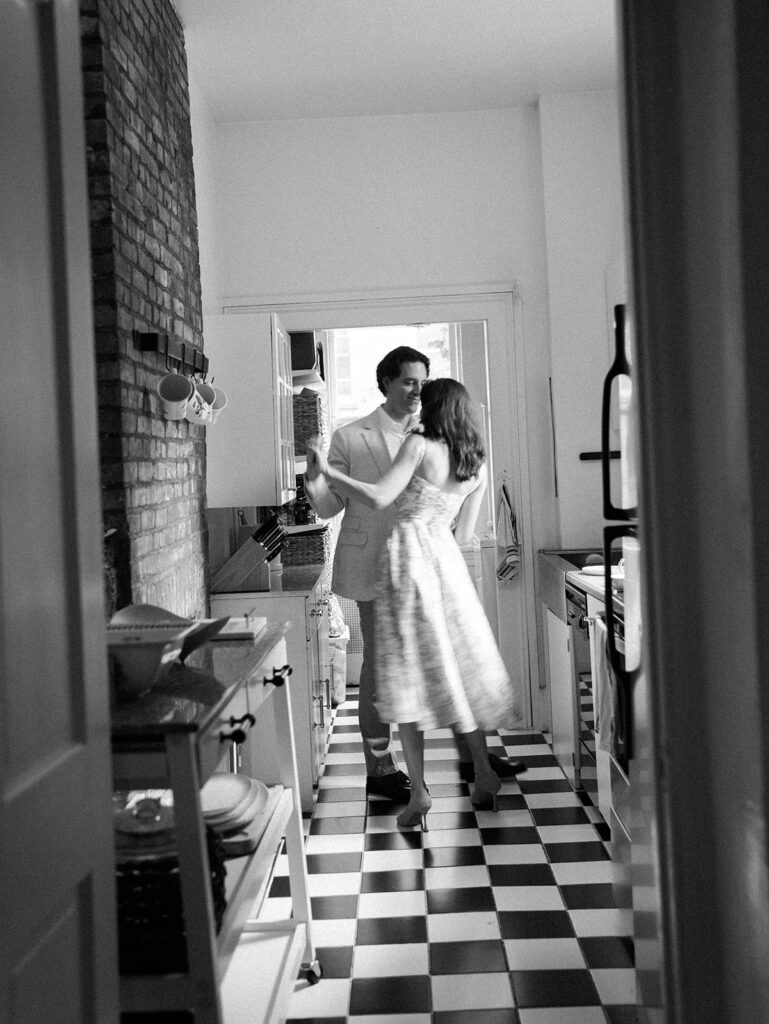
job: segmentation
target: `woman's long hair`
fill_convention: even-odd
[[[445,441],[449,449],[457,480],[464,481],[476,476],[485,458],[485,448],[469,393],[462,383],[449,378],[437,378],[425,382],[422,387],[420,420],[424,436],[429,439]]]

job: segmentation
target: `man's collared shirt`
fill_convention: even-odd
[[[419,424],[419,416],[415,415],[410,418],[405,427],[403,427],[389,416],[384,410],[384,406],[380,406],[375,410],[374,415],[377,419],[378,425],[383,433],[391,459],[393,461],[406,436]]]

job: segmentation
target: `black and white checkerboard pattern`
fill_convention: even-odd
[[[526,760],[528,772],[503,784],[496,811],[474,811],[449,729],[426,735],[426,779],[433,801],[426,831],[397,829],[395,804],[365,794],[365,770],[354,695],[337,709],[315,810],[305,826],[314,941],[324,976],[317,985],[297,980],[289,1011],[288,1022],[396,1024],[629,1024],[636,1021],[630,912],[615,906],[606,828],[592,804],[569,786],[542,732],[501,734],[488,742],[496,753]],[[281,854],[266,906],[265,915],[283,919],[291,913],[286,857]]]

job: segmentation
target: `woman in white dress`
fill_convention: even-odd
[[[473,759],[475,780],[471,798],[474,806],[495,805],[501,781],[490,766],[484,731],[512,726],[519,718],[510,681],[459,546],[471,540],[487,483],[484,446],[467,389],[457,381],[444,378],[425,382],[421,395],[420,428],[406,438],[389,470],[375,484],[358,481],[331,467],[315,441],[310,442],[318,467],[334,490],[380,509],[395,504],[395,522],[378,560],[374,608],[376,636],[376,706],[382,720],[397,723],[411,782],[411,799],[397,820],[400,827],[425,826],[431,799],[424,781],[424,730],[449,727],[465,736]]]

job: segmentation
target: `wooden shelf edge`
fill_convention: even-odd
[[[272,815],[263,832],[256,850],[242,857],[227,860],[228,879],[226,884],[227,906],[217,940],[220,960],[220,977],[226,972],[227,966],[235,950],[245,922],[258,914],[266,893],[279,843],[283,837],[294,803],[293,789],[285,788],[279,797]],[[257,900],[261,906],[256,907]]]
[[[280,1024],[285,1021],[307,940],[307,928],[303,922],[287,922],[283,928],[259,928],[250,924],[248,930],[244,932],[221,988],[222,1005],[227,1024]]]

